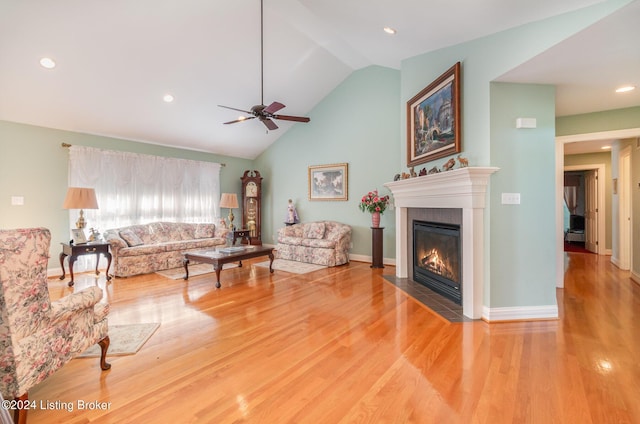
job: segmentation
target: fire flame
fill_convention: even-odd
[[[447,261],[442,259],[438,250],[434,248],[423,256],[421,262],[421,266],[426,269],[432,272],[451,279],[455,278],[454,273],[451,268]]]

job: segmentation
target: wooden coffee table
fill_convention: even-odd
[[[273,248],[261,246],[236,246],[229,248],[222,248],[190,252],[185,253],[183,261],[185,272],[184,280],[188,280],[189,275],[188,270],[188,264],[192,261],[202,263],[212,264],[216,273],[216,287],[220,289],[220,273],[224,264],[239,261],[238,267],[242,267],[242,260],[263,256],[268,256],[270,260],[269,271],[273,273],[272,267],[274,258],[273,252]]]

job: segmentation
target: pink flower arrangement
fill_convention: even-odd
[[[374,190],[369,192],[363,196],[359,205],[360,210],[364,212],[366,211],[371,213],[378,212],[382,214],[388,206],[390,198],[389,196],[379,196],[378,191]]]

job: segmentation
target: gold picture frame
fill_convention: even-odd
[[[308,196],[309,200],[319,200],[348,201],[348,163],[338,163],[340,164],[320,165],[308,166]]]
[[[410,167],[461,152],[461,133],[460,72],[461,64],[457,63],[407,102],[407,166]]]

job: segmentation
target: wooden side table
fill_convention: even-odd
[[[372,263],[371,268],[384,268],[383,261],[383,233],[384,227],[371,227],[372,231]]]
[[[76,244],[65,243],[61,243],[62,247],[62,251],[59,256],[62,270],[62,275],[59,280],[65,280],[64,258],[68,256],[69,268],[71,280],[68,284],[70,286],[74,286],[74,281],[73,266],[78,256],[90,254],[96,254],[96,275],[101,274],[98,270],[99,257],[101,253],[107,258],[108,262],[106,272],[107,280],[111,279],[109,272],[112,256],[109,250],[109,243],[105,242],[89,242],[89,243],[74,245]]]
[[[230,233],[232,240],[232,245],[236,244],[237,239],[240,239],[242,244],[251,244],[250,240],[251,242],[250,230],[246,229],[241,229],[239,230],[237,229],[232,231],[232,236]]]

